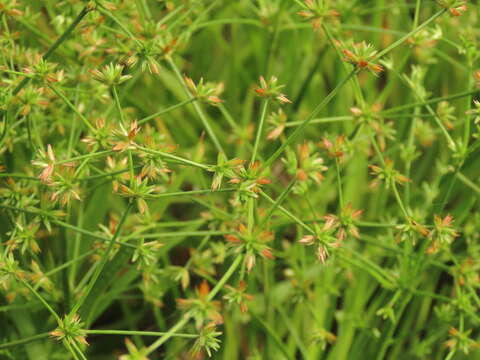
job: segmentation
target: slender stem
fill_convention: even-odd
[[[220,103],[218,107],[220,111],[224,117],[227,121],[230,126],[231,126],[238,134],[241,130],[239,126],[235,121],[230,113],[223,103]]]
[[[442,9],[436,13],[423,23],[422,24],[403,36],[399,39],[378,53],[374,58],[379,59],[395,48],[402,44],[402,43],[427,26],[436,19],[442,15],[448,10],[446,9]]]
[[[125,125],[125,121],[124,116],[121,105],[116,86],[112,86],[112,90],[114,97],[115,103],[119,116],[121,124]]]
[[[82,360],[87,360],[86,356],[84,354],[77,343],[76,339],[71,342],[71,344],[78,354]]]
[[[108,10],[102,6],[100,5],[98,6],[97,7],[98,11],[104,15],[112,19],[122,30],[127,35],[140,47],[142,46],[142,43],[135,37],[131,31]]]
[[[108,261],[110,254],[117,239],[121,232],[123,226],[130,210],[132,208],[133,202],[129,202],[119,222],[115,232],[110,241],[108,247],[105,251],[100,262],[95,271],[89,284],[86,289],[82,294],[82,296],[72,309],[70,314],[75,314],[79,309],[93,288],[103,269],[105,265]]]
[[[275,202],[272,206],[268,211],[259,225],[259,228],[263,228],[263,225],[267,223],[273,214],[276,210],[281,204],[287,196],[292,190],[294,186],[296,183],[296,179],[293,179],[285,189],[278,197]]]
[[[90,153],[73,157],[68,159],[55,161],[55,165],[58,165],[71,162],[82,160],[89,158],[92,158],[106,156],[116,153],[112,150],[103,150],[105,151],[101,151],[94,153]]]
[[[49,332],[44,332],[46,333],[42,333],[28,337],[21,339],[12,341],[1,344],[0,345],[0,349],[5,349],[7,348],[25,344],[34,341],[46,338],[50,335]]]
[[[146,356],[154,351],[164,343],[187,324],[191,317],[191,313],[186,313],[184,317],[171,328],[162,336],[156,341],[150,345],[147,349]],[[224,274],[220,280],[208,295],[205,301],[211,301],[224,285],[233,274],[242,261],[243,257],[241,256],[237,256],[229,268]]]
[[[201,120],[206,131],[212,140],[218,152],[225,153],[220,142],[217,137],[212,128],[209,121],[205,115],[197,102],[193,102],[193,105],[200,119]],[[192,99],[195,98],[188,89],[178,68],[175,64],[171,58],[167,58],[168,62],[188,96]]]
[[[450,135],[439,117],[436,113],[429,105],[425,105],[429,113],[433,116],[435,121],[441,130],[447,141],[452,150],[456,150],[456,144],[455,142]],[[416,97],[421,101],[425,101],[424,100],[412,85],[411,88]]]
[[[52,269],[47,272],[44,273],[45,277],[48,277],[78,262],[91,255],[96,252],[96,249],[92,249],[84,253],[83,254],[72,259],[53,269]]]
[[[264,169],[268,168],[283,152],[285,149],[287,147],[302,133],[305,128],[315,117],[336,95],[339,91],[339,90],[359,71],[355,69],[350,72],[350,74],[341,80],[339,84],[321,101],[308,117],[304,120],[302,124],[296,128],[294,132],[288,136],[284,143],[265,161],[262,167]]]
[[[66,96],[57,89],[54,85],[50,84],[49,87],[52,91],[64,101],[68,106],[82,121],[93,133],[96,133],[96,130],[94,126],[86,119],[84,115],[80,113],[76,106],[71,103]]]
[[[130,179],[129,178],[130,183],[130,187],[132,187],[134,183],[135,177],[133,161],[132,151],[130,150],[128,150],[129,167],[129,171]]]
[[[39,300],[52,315],[53,315],[57,322],[58,322],[62,321],[60,317],[55,311],[48,303],[26,280],[20,279],[20,280],[24,286],[28,288]]]
[[[327,123],[341,121],[351,121],[355,120],[355,117],[351,116],[336,116],[334,117],[317,118],[310,121],[310,124],[314,124]],[[290,121],[285,124],[285,127],[293,127],[301,125],[304,121]]]
[[[369,134],[373,148],[374,148],[375,152],[381,163],[384,168],[385,166],[385,159],[376,140],[375,135],[373,131],[370,131]],[[370,128],[371,130],[371,127]]]
[[[344,207],[343,193],[342,186],[342,180],[340,170],[340,166],[338,157],[336,157],[335,160],[336,169],[337,179],[337,184],[339,200],[340,208],[343,209]]]
[[[409,86],[412,91],[414,95],[421,103],[421,105],[425,106],[427,110],[433,117],[438,126],[445,137],[451,149],[454,150],[456,149],[456,144],[450,135],[439,117],[436,113],[420,94],[415,87],[395,70],[391,70],[392,74],[393,73],[408,86]]]
[[[480,187],[460,172],[458,170],[455,174],[455,175],[457,178],[471,189],[477,193],[477,195],[480,195]]]
[[[128,335],[151,336],[162,336],[166,334],[166,332],[143,331],[118,330],[85,330],[86,333],[92,335]],[[171,335],[175,337],[188,338],[197,338],[199,335],[193,334],[174,333],[176,334]]]
[[[86,5],[73,21],[70,25],[65,31],[50,47],[45,53],[42,57],[46,61],[60,45],[66,40],[76,27],[87,14],[91,9]],[[8,109],[4,110],[6,111],[1,111],[0,113],[4,118],[4,128],[2,133],[0,137],[0,146],[2,145],[7,133],[8,129]],[[12,95],[16,95],[30,82],[30,77],[25,77],[17,86],[13,91]]]
[[[167,232],[157,233],[138,235],[134,234],[126,236],[125,239],[131,239],[137,237],[145,239],[153,238],[154,239],[160,238],[179,237],[188,237],[207,236],[205,235],[211,236],[215,236],[229,234],[233,233],[233,231],[222,231],[202,230],[197,231],[181,231]]]
[[[456,353],[456,349],[452,348],[454,349],[451,349],[445,358],[445,360],[451,360],[455,354]]]
[[[193,102],[197,100],[195,97],[192,97],[172,106],[169,107],[161,110],[155,113],[138,120],[138,124],[140,125],[156,117],[172,111],[177,109],[183,106]]]
[[[407,220],[409,219],[409,215],[398,192],[398,190],[396,186],[395,179],[391,179],[391,184],[394,194],[396,200],[404,215]],[[371,130],[370,135],[372,144],[383,167],[384,165],[384,168],[386,164],[385,159],[379,147],[374,135],[372,131]]]
[[[315,235],[315,230],[309,226],[304,222],[289,211],[286,209],[281,205],[277,205],[278,209],[281,211],[299,225],[310,233]],[[260,191],[260,195],[270,202],[270,203],[274,204],[276,203],[274,199],[273,199],[265,193]]]
[[[191,196],[207,194],[212,194],[228,192],[233,192],[237,190],[238,189],[232,188],[227,188],[225,189],[221,189],[213,191],[212,189],[198,190],[187,191],[173,192],[165,193],[153,195],[149,195],[147,198],[155,199],[160,198],[170,197],[185,196]]]
[[[206,299],[207,301],[211,301],[222,288],[229,279],[233,274],[241,263],[243,259],[242,255],[238,255],[232,263],[228,269],[223,275],[222,277],[215,286],[209,293]]]
[[[265,333],[269,335],[278,347],[281,353],[282,352],[286,359],[293,360],[297,359],[295,358],[297,357],[292,356],[288,350],[283,340],[279,338],[279,337],[269,324],[264,321],[257,315],[253,312],[251,312],[252,317],[254,318],[265,331]]]
[[[9,210],[19,211],[30,214],[37,215],[41,217],[45,217],[49,218],[51,222],[63,227],[67,228],[72,230],[92,237],[98,239],[108,241],[108,238],[105,237],[98,234],[76,226],[59,220],[54,216],[46,212],[38,210],[31,210],[12,206],[8,205],[0,204],[0,208],[11,209]]]
[[[391,185],[397,202],[401,209],[401,210],[407,220],[409,217],[409,215],[402,200],[400,196],[394,179],[391,180]]]
[[[79,359],[78,355],[72,347],[72,345],[65,339],[64,338],[62,342],[64,345],[70,352],[74,358],[76,360],[81,360],[83,359]]]
[[[169,339],[174,336],[176,332],[183,328],[188,322],[190,319],[191,315],[188,313],[184,315],[182,319],[178,322],[171,328],[162,336],[148,347],[145,355],[147,355],[153,352],[154,351]]]
[[[268,107],[269,101],[267,98],[263,103],[260,119],[258,127],[255,141],[254,145],[251,159],[250,163],[253,164],[255,161],[258,150],[259,143],[262,136],[264,124]]]
[[[412,28],[415,29],[418,25],[419,18],[420,12],[420,10],[421,0],[416,0],[415,11],[413,24]]]
[[[464,97],[476,94],[480,91],[476,89],[474,90],[467,91],[445,96],[439,97],[413,103],[401,105],[385,110],[379,113],[382,115],[387,115],[392,112],[396,112],[421,106],[438,103],[438,102],[455,100]]]
[[[471,118],[470,114],[466,114],[465,119],[464,135],[463,140],[463,144],[465,148],[465,153],[468,153],[468,145],[470,137],[471,127]],[[468,82],[468,86],[471,90],[474,84],[474,79],[471,75],[473,68],[473,60],[471,55],[469,53],[467,60],[468,58],[468,75],[469,73]],[[470,95],[467,99],[467,104],[469,110],[471,108],[472,100],[472,95]]]
[[[179,157],[178,156],[163,152],[158,150],[154,150],[140,146],[137,146],[138,149],[145,152],[160,156],[161,157],[169,159],[175,160],[186,165],[188,165],[200,168],[204,170],[209,170],[210,167],[207,165],[201,164],[194,161]]]

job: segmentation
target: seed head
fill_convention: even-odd
[[[291,103],[291,101],[287,98],[285,94],[281,93],[280,90],[286,85],[281,85],[277,84],[278,80],[275,76],[272,76],[269,81],[266,81],[264,77],[260,76],[259,80],[261,85],[254,90],[258,96],[271,99],[271,100],[279,102],[281,104]]]

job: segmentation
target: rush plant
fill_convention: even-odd
[[[480,49],[477,2],[454,0],[268,0],[0,0],[0,329],[0,359],[92,359],[149,360],[158,359],[304,359],[311,360],[376,359],[480,359]]]

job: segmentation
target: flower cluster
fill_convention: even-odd
[[[58,327],[54,330],[50,332],[51,336],[59,341],[63,341],[64,340],[71,344],[79,344],[88,345],[86,338],[86,333],[83,329],[84,324],[82,322],[80,318],[77,314],[70,314],[59,320]]]
[[[187,87],[193,96],[197,99],[203,102],[207,103],[211,105],[217,106],[223,102],[219,97],[224,89],[224,84],[220,82],[221,83],[216,84],[211,82],[204,82],[202,77],[197,84],[190,78],[184,75],[184,81]]]
[[[117,86],[130,79],[133,76],[124,73],[124,67],[120,64],[115,64],[111,63],[100,69],[94,69],[90,71],[94,79],[108,86]]]
[[[379,180],[383,180],[388,188],[392,183],[404,184],[412,181],[411,180],[394,168],[394,162],[390,159],[385,159],[384,168],[376,165],[370,165],[371,173],[377,177],[377,181]],[[375,182],[372,187],[375,187],[379,183]]]
[[[258,194],[262,189],[263,186],[271,183],[271,180],[265,177],[261,176],[259,172],[260,168],[260,162],[255,162],[251,163],[246,167],[243,165],[237,165],[238,160],[233,163],[235,171],[234,175],[229,181],[229,183],[235,185],[237,189],[237,200],[240,202],[245,202],[249,198],[258,198]]]
[[[361,210],[354,210],[351,204],[347,204],[342,210],[340,216],[329,214],[324,216],[324,223],[322,227],[315,224],[315,234],[304,235],[299,241],[300,244],[309,246],[315,244],[317,245],[317,258],[324,264],[329,254],[329,249],[334,249],[340,247],[348,235],[358,238],[360,237],[358,227],[354,224],[359,218],[363,211]]]
[[[301,16],[304,20],[309,21],[312,25],[314,29],[319,29],[325,19],[331,21],[339,17],[340,15],[339,11],[331,8],[329,2],[325,0],[304,0],[303,6],[304,10],[299,11],[297,14]]]
[[[342,53],[345,61],[353,65],[358,69],[363,70],[368,70],[375,75],[377,75],[383,71],[383,67],[375,62],[376,58],[377,52],[370,43],[369,45],[364,41],[358,43],[354,43],[347,47],[343,46]]]
[[[281,104],[291,103],[291,102],[284,93],[279,92],[285,85],[278,84],[278,80],[275,76],[271,76],[271,77],[268,81],[262,76],[260,76],[260,86],[254,89],[258,96],[276,101]]]
[[[42,170],[38,177],[43,183],[52,189],[52,192],[50,198],[53,202],[59,201],[62,206],[69,204],[72,199],[81,200],[80,193],[79,184],[74,182],[75,176],[75,171],[76,163],[69,161],[57,161],[52,146],[49,144],[46,151],[39,149],[37,156],[37,160],[33,160],[31,164],[42,168]]]
[[[448,10],[452,16],[456,16],[457,17],[462,15],[468,9],[466,0],[437,0],[440,6]]]
[[[272,260],[275,258],[270,247],[266,244],[274,239],[274,235],[272,232],[260,229],[255,229],[251,231],[243,224],[239,224],[238,231],[234,234],[228,234],[224,236],[229,245],[234,248],[234,253],[236,254],[245,253],[245,259],[244,263],[247,270],[249,272],[253,269],[256,263],[256,256]]]
[[[210,287],[206,281],[202,281],[196,289],[196,298],[191,298],[187,299],[181,298],[177,298],[177,306],[181,309],[187,312],[194,318],[197,328],[200,328],[206,324],[212,322],[216,324],[220,324],[223,323],[223,317],[219,311],[220,309],[220,302],[209,300]]]
[[[297,153],[289,150],[286,153],[287,157],[283,159],[287,171],[290,175],[294,176],[297,181],[294,187],[294,192],[300,194],[305,193],[311,184],[320,184],[324,177],[323,173],[328,170],[328,167],[324,165],[324,161],[315,150],[315,145],[310,142],[305,142],[297,147]]]
[[[440,216],[436,215],[434,217],[434,228],[430,235],[432,241],[430,247],[425,251],[429,254],[435,253],[442,247],[450,245],[459,234],[457,232],[453,227],[453,218],[451,215],[447,215],[442,219]]]

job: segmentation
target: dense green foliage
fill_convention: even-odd
[[[0,359],[205,359],[449,359],[480,359],[479,168],[480,102],[476,102],[480,71],[478,14],[477,3],[457,0],[95,0],[0,0]]]

